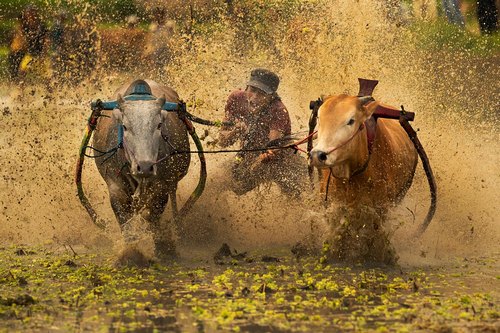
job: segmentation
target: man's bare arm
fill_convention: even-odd
[[[231,145],[235,143],[242,134],[246,132],[247,128],[246,124],[242,122],[237,122],[234,127],[226,129],[222,129],[220,132],[219,137],[219,145],[223,147],[226,147]]]
[[[271,141],[282,138],[284,135],[281,131],[277,130],[273,130],[271,129],[269,133],[269,141]]]
[[[267,162],[272,160],[281,155],[281,150],[267,150],[267,151],[260,154],[258,158],[260,162]],[[270,130],[269,137],[268,135],[269,141],[271,141],[282,138],[284,135],[281,131],[277,130]]]

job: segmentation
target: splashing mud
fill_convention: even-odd
[[[251,332],[458,331],[499,332],[498,286],[500,227],[498,215],[499,181],[499,126],[500,56],[497,49],[479,55],[469,49],[427,43],[418,27],[390,0],[255,1],[251,12],[237,6],[247,1],[223,1],[235,5],[226,11],[215,8],[212,1],[194,0],[177,12],[174,48],[167,65],[159,69],[140,56],[145,38],[132,39],[140,45],[118,59],[111,45],[134,45],[131,39],[122,44],[116,31],[99,32],[101,39],[91,59],[100,59],[95,67],[86,67],[73,78],[36,74],[18,86],[4,80],[0,85],[0,320],[7,331],[132,331],[217,332],[224,330]],[[421,239],[413,236],[426,214],[431,197],[420,162],[409,194],[381,222],[371,210],[347,210],[319,193],[319,186],[305,189],[300,199],[289,199],[272,183],[239,197],[229,190],[228,165],[233,162],[234,154],[207,155],[208,177],[205,192],[181,224],[174,224],[169,204],[162,219],[169,237],[176,240],[180,257],[175,262],[153,260],[153,236],[141,215],[131,219],[122,235],[111,209],[107,189],[92,160],[85,160],[82,184],[91,203],[108,225],[104,233],[94,226],[78,200],[74,178],[77,155],[93,99],[111,99],[116,88],[131,78],[150,78],[174,88],[195,115],[214,120],[223,118],[225,99],[233,89],[244,87],[251,68],[268,67],[281,76],[280,94],[292,117],[292,132],[308,130],[309,102],[323,94],[358,93],[358,77],[380,80],[374,95],[378,100],[416,112],[415,127],[429,157],[438,184],[438,206],[434,219]],[[177,204],[185,202],[198,182],[199,162],[194,155],[189,173],[179,184]],[[217,149],[218,128],[196,126],[206,150]],[[392,263],[399,257],[399,266],[373,268],[354,264],[360,259]],[[341,255],[353,262],[332,264]],[[270,6],[276,3],[290,3],[291,9]],[[182,6],[186,1],[168,1],[169,6]],[[362,228],[370,220],[370,229]],[[228,244],[214,256],[222,244]]]
[[[340,0],[327,2],[308,8],[316,19],[312,21],[301,15],[291,18],[273,41],[272,52],[265,52],[260,41],[251,36],[241,42],[238,27],[225,22],[209,36],[194,36],[188,46],[180,47],[174,59],[163,71],[151,71],[138,61],[128,73],[97,70],[75,88],[62,86],[49,93],[43,85],[27,85],[20,89],[4,83],[1,88],[0,183],[0,237],[3,244],[28,243],[82,244],[92,249],[101,248],[110,249],[121,237],[109,204],[105,184],[99,177],[92,161],[87,161],[84,170],[84,187],[98,214],[110,222],[107,232],[103,235],[93,226],[78,200],[73,180],[76,156],[92,98],[109,99],[117,86],[132,77],[149,77],[173,87],[191,106],[191,112],[208,119],[222,119],[225,99],[231,90],[244,87],[250,69],[257,66],[270,68],[278,72],[282,79],[279,91],[292,116],[293,131],[306,130],[309,114],[308,103],[322,94],[339,93],[357,93],[357,77],[378,79],[380,83],[374,95],[381,101],[417,112],[415,126],[428,154],[438,182],[438,209],[433,221],[422,239],[412,239],[412,234],[424,217],[430,200],[424,173],[419,165],[413,185],[404,201],[393,209],[385,226],[393,234],[392,241],[402,262],[414,263],[444,260],[450,257],[482,255],[495,252],[500,238],[500,225],[497,217],[499,192],[498,93],[499,56],[493,55],[479,59],[465,52],[434,51],[421,47],[411,29],[390,20],[381,2],[366,0],[356,1]],[[286,199],[274,184],[239,197],[227,190],[227,166],[233,155],[208,155],[208,179],[206,191],[178,231],[181,256],[199,255],[226,242],[245,249],[288,247],[310,235],[320,244],[333,217],[331,210],[325,210],[317,190],[306,191],[300,200]],[[184,202],[197,182],[199,164],[195,159],[187,177],[180,184],[178,202]],[[207,144],[218,136],[217,129],[207,128],[206,150],[214,147]],[[165,212],[165,219],[170,219],[170,212]],[[237,48],[243,42],[247,48]]]

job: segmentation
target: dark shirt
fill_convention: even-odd
[[[225,109],[225,120],[233,122],[238,121],[242,121],[248,126],[248,133],[242,135],[237,139],[241,140],[241,149],[264,148],[269,141],[269,135],[271,130],[279,131],[285,136],[291,134],[291,121],[287,110],[285,106],[279,98],[275,98],[269,105],[264,107],[258,114],[252,115],[245,91],[237,90],[232,93],[228,98]]]

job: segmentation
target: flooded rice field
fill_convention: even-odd
[[[498,200],[500,196],[499,96],[500,52],[479,55],[462,49],[432,48],[420,42],[418,30],[390,19],[377,1],[331,0],[309,9],[318,17],[313,22],[297,14],[272,42],[247,35],[243,49],[236,26],[226,22],[208,35],[195,35],[188,46],[183,45],[164,69],[158,70],[141,61],[129,63],[126,71],[103,66],[91,71],[78,84],[51,82],[41,77],[17,86],[5,79],[0,85],[0,332],[218,332],[500,332],[500,225]],[[358,77],[380,80],[374,98],[417,113],[413,124],[431,162],[438,187],[438,205],[434,219],[422,237],[413,236],[429,208],[429,189],[420,161],[413,184],[403,202],[391,209],[384,223],[398,261],[392,266],[333,262],[327,254],[336,244],[328,241],[340,205],[331,197],[326,204],[317,184],[296,199],[286,198],[275,184],[263,186],[240,197],[229,190],[229,166],[235,154],[207,154],[208,179],[204,193],[180,225],[174,223],[169,204],[162,219],[177,243],[178,259],[160,260],[154,256],[151,233],[140,216],[133,218],[129,226],[134,239],[125,244],[109,202],[107,188],[92,160],[85,160],[82,183],[88,198],[107,226],[105,231],[95,227],[78,199],[74,179],[78,151],[90,111],[91,99],[111,100],[115,89],[132,78],[151,78],[175,89],[193,114],[216,121],[223,118],[226,98],[233,89],[244,88],[251,68],[266,67],[278,72],[281,79],[279,93],[291,116],[293,133],[308,130],[309,102],[324,94],[358,93]],[[187,176],[179,184],[177,199],[180,204],[186,201],[198,182],[199,162],[194,156]],[[217,149],[218,128],[195,125],[206,150]]]
[[[376,268],[326,264],[319,258],[294,259],[287,253],[274,250],[271,255],[253,252],[219,258],[218,265],[195,254],[190,259],[160,264],[154,264],[147,268],[115,268],[109,258],[98,253],[81,253],[78,248],[67,246],[52,251],[45,248],[3,248],[1,252],[2,294],[0,301],[3,331],[100,332],[215,332],[219,331],[264,332],[391,332],[498,332],[498,326],[498,258],[455,259],[437,266],[420,265],[416,267]]]

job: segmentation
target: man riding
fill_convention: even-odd
[[[233,182],[232,189],[237,195],[242,195],[255,188],[262,183],[269,182],[275,182],[285,194],[297,197],[301,194],[303,183],[307,177],[305,161],[294,154],[293,149],[265,150],[270,142],[281,139],[291,134],[291,123],[289,114],[277,92],[279,84],[279,78],[275,73],[265,69],[259,68],[252,70],[246,89],[232,92],[228,98],[225,109],[225,121],[231,122],[235,125],[222,127],[219,138],[219,144],[224,148],[240,140],[240,147],[243,151],[238,153],[232,169]]]

